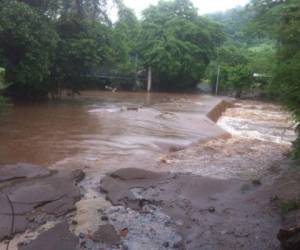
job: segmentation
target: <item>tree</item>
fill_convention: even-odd
[[[6,87],[5,84],[5,69],[0,67],[0,90],[2,90]]]
[[[27,5],[13,0],[8,1],[1,1],[0,6],[0,47],[1,63],[6,69],[6,80],[14,84],[9,88],[19,95],[29,98],[42,98],[47,94],[49,87],[46,81],[50,74],[50,68],[52,64],[52,59],[57,42],[57,35],[53,26],[46,17],[41,16]]]
[[[111,46],[112,40],[112,34],[110,28],[99,22],[88,20],[82,20],[75,16],[70,16],[59,20],[57,24],[57,31],[60,38],[57,49],[55,58],[55,62],[52,69],[52,77],[54,82],[63,84],[64,85],[59,87],[69,88],[77,92],[79,89],[84,88],[84,83],[88,78],[89,76],[101,71],[101,67],[107,68],[113,63],[114,57],[114,53]]]
[[[263,28],[268,31],[270,37],[272,37],[277,40],[276,47],[277,50],[275,64],[275,69],[273,72],[273,78],[270,86],[270,90],[273,97],[278,99],[288,106],[294,113],[297,120],[300,121],[300,38],[300,6],[298,0],[279,0],[275,1],[267,0],[253,0],[250,7],[256,10],[256,25]],[[300,134],[295,144],[295,156],[300,157]]]
[[[178,89],[194,87],[202,76],[210,60],[214,55],[216,45],[222,42],[222,31],[220,26],[204,18],[198,16],[197,10],[189,0],[177,0],[173,1],[160,1],[157,6],[151,6],[143,12],[144,17],[139,40],[139,50],[145,66],[152,66],[155,78],[154,83],[157,89]]]
[[[37,99],[47,98],[48,93],[57,94],[59,89],[63,87],[77,90],[87,84],[89,77],[103,68],[115,67],[119,64],[117,49],[122,40],[113,41],[114,35],[111,23],[107,18],[105,0],[32,0],[0,0],[0,63],[7,69],[6,80],[12,83],[9,89],[10,93],[19,97]]]
[[[7,89],[7,85],[5,81],[5,69],[0,67],[0,109],[2,105],[3,106],[6,102],[5,98],[2,96],[1,95],[1,91],[5,89],[6,87]]]
[[[82,19],[96,20],[110,24],[111,22],[108,17],[107,12],[107,0],[17,0],[24,3],[25,3],[33,8],[37,10],[44,15],[54,20],[58,19],[58,18],[63,16],[67,16],[71,14],[76,16]]]
[[[116,47],[120,48],[118,57],[122,65],[121,67],[124,67],[123,70],[129,70],[129,71],[133,70],[135,66],[135,62],[129,61],[130,57],[135,57],[137,53],[137,46],[138,38],[140,30],[140,26],[139,22],[137,18],[132,10],[123,5],[119,6],[118,16],[119,18],[114,27],[114,39],[117,44]]]
[[[249,90],[252,86],[253,82],[253,71],[250,65],[250,62],[247,50],[232,46],[227,47],[222,47],[218,49],[218,57],[213,61],[208,69],[207,76],[211,81],[212,85],[216,84],[217,78],[217,67],[220,67],[219,77],[220,81],[219,87],[221,91],[226,92],[234,92],[236,97],[240,97],[245,90]]]
[[[113,30],[113,36],[114,36],[112,45],[117,59],[114,65],[114,69],[118,72],[132,77],[132,80],[119,82],[118,85],[123,88],[130,89],[134,88],[135,83],[134,79],[137,73],[139,62],[137,47],[139,33],[140,31],[140,24],[132,9],[127,8],[122,2],[119,2],[118,11],[118,20],[115,24]]]

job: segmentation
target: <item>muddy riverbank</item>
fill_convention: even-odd
[[[26,214],[25,218],[29,223],[11,240],[5,239],[0,244],[0,249],[5,249],[9,241],[9,249],[181,249],[280,249],[280,244],[276,237],[277,232],[283,226],[293,226],[283,219],[280,209],[283,200],[286,196],[278,187],[287,183],[285,189],[297,190],[297,182],[288,182],[286,178],[287,158],[294,135],[293,130],[293,123],[289,114],[277,106],[256,102],[237,102],[218,119],[225,107],[221,100],[208,97],[186,96],[167,98],[159,97],[154,103],[141,101],[126,104],[113,101],[113,106],[97,107],[93,104],[85,111],[94,118],[98,117],[101,122],[96,124],[94,128],[103,124],[100,133],[79,138],[88,149],[78,154],[74,154],[50,164],[50,172],[45,176],[33,175],[25,169],[14,178],[3,177],[2,190],[7,190],[9,197],[15,193],[15,183],[24,182],[28,183],[28,190],[32,190],[30,183],[40,182],[39,186],[53,196],[33,201],[29,204],[33,210],[31,217]],[[45,185],[47,178],[68,183],[71,195],[67,196],[63,189],[53,193],[49,185]],[[12,214],[6,197],[6,209],[2,215],[9,219]],[[11,233],[11,221],[7,220],[6,235]],[[56,215],[49,208],[63,212]],[[121,124],[113,123],[117,117]],[[111,124],[104,125],[108,118]],[[121,129],[120,124],[128,126]],[[101,132],[110,131],[107,135]],[[24,197],[20,194],[15,197]]]

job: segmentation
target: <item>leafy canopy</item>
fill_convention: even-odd
[[[211,58],[214,56],[216,45],[223,41],[223,35],[220,26],[202,17],[198,16],[197,10],[189,0],[175,0],[173,1],[160,1],[157,6],[152,6],[144,11],[141,31],[138,44],[139,51],[145,65],[152,67],[155,77],[155,83],[157,88],[170,89],[186,88],[194,86],[201,78]]]
[[[0,6],[0,53],[1,63],[7,70],[6,78],[8,82],[14,83],[14,87],[21,93],[26,96],[31,97],[35,95],[45,95],[47,92],[45,81],[50,74],[50,68],[52,64],[52,60],[56,46],[58,38],[53,26],[48,19],[40,15],[27,5],[13,0],[8,1],[1,1]]]

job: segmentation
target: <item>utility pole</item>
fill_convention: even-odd
[[[220,69],[220,65],[218,65],[217,74],[217,78],[215,90],[215,95],[217,95],[218,94],[219,82]]]
[[[138,88],[138,56],[136,53],[135,58],[135,84]]]
[[[148,78],[147,87],[147,91],[150,92],[151,91],[152,81],[152,70],[150,65],[148,68]]]

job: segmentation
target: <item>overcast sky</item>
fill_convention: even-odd
[[[250,0],[192,0],[192,1],[196,7],[197,7],[200,14],[212,13],[213,12],[222,11],[235,7],[239,5],[243,6],[247,4]],[[153,5],[157,4],[158,0],[124,0],[125,5],[135,10],[136,14],[140,16],[142,11],[150,5],[153,4]]]

